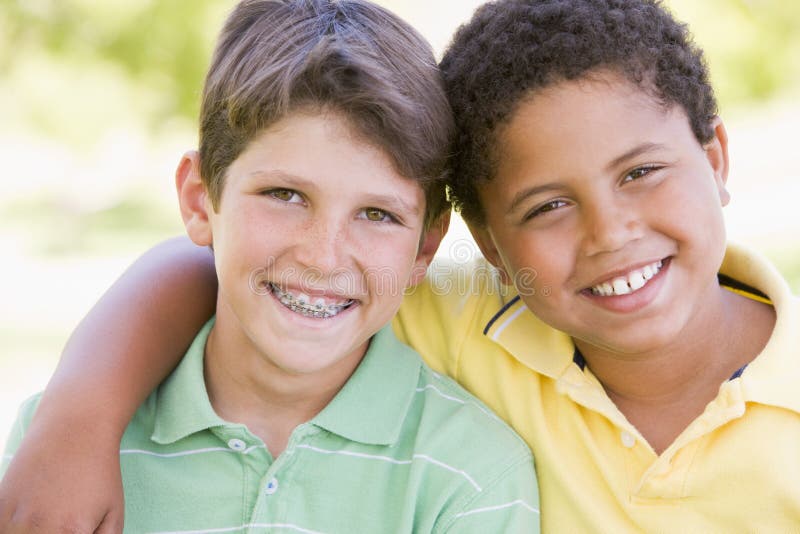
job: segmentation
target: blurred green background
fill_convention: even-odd
[[[196,144],[195,123],[202,80],[216,32],[234,2],[215,0],[0,0],[0,161],[2,165],[2,191],[0,195],[0,266],[5,297],[0,308],[0,439],[4,438],[19,401],[44,386],[67,336],[95,300],[136,256],[157,241],[182,232],[172,188],[172,173],[181,153]],[[729,182],[734,201],[726,208],[731,237],[759,248],[776,262],[797,293],[800,289],[800,218],[794,199],[800,198],[800,156],[793,140],[800,112],[800,3],[781,0],[675,0],[668,2],[678,17],[689,23],[707,57],[731,139],[732,174]],[[426,35],[440,55],[455,27],[467,19],[479,0],[385,0],[380,2],[406,18]],[[442,253],[465,231],[457,224]]]

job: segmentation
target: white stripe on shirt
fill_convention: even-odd
[[[454,517],[461,517],[504,509],[519,505],[533,513],[539,514],[540,510],[521,500],[516,500],[511,502],[493,506],[475,509],[457,514]]]
[[[400,465],[407,465],[412,463],[412,460],[401,460],[386,456],[372,455],[350,451],[322,449],[305,444],[301,444],[296,448],[302,448],[325,454],[336,454],[354,457],[384,461]],[[462,476],[478,491],[482,491],[482,489],[475,481],[475,480],[464,471],[453,467],[428,456],[421,454],[413,454],[412,459],[421,459]]]
[[[172,457],[176,457],[213,452],[226,452],[240,454],[247,454],[255,449],[265,447],[262,445],[255,445],[241,451],[239,451],[225,447],[217,447],[182,451],[171,453],[160,453],[139,449],[124,449],[120,450],[120,454],[140,454],[167,458]]]
[[[495,414],[483,407],[476,403],[472,402],[468,402],[462,399],[445,394],[433,385],[429,384],[421,388],[417,388],[416,391],[419,393],[429,389],[434,391],[441,397],[451,401],[456,402],[460,404],[469,404],[473,406],[491,418],[495,420],[500,420]]]
[[[510,316],[500,325],[491,338],[495,342],[499,336],[508,325],[522,313],[528,308],[524,304]]]
[[[240,531],[250,528],[274,528],[287,529],[306,534],[323,534],[323,533],[306,529],[292,524],[276,523],[254,523],[250,524],[247,524],[236,527],[231,527],[199,530],[177,531],[164,531],[149,533],[152,534],[215,534]]]

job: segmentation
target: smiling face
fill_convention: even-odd
[[[716,138],[704,147],[698,143],[680,106],[663,107],[645,92],[616,75],[607,73],[558,84],[536,93],[523,102],[499,137],[499,164],[493,180],[481,188],[480,198],[486,217],[486,228],[472,229],[486,256],[498,266],[508,282],[515,282],[527,307],[549,324],[570,334],[584,353],[597,349],[621,355],[661,350],[706,320],[720,293],[716,275],[725,251],[725,233],[721,207],[729,200],[724,186],[727,175],[727,141],[721,121],[716,123]]]
[[[404,289],[422,279],[429,255],[419,252],[425,209],[424,192],[419,184],[398,174],[386,153],[358,138],[345,120],[335,113],[303,114],[293,113],[257,136],[229,168],[217,213],[199,180],[196,154],[185,157],[178,172],[180,190],[195,188],[181,194],[185,220],[190,235],[197,244],[213,244],[219,287],[215,335],[225,340],[225,350],[259,356],[272,371],[297,375],[333,372],[337,368],[353,369],[365,353],[370,337],[389,321],[399,307]]]

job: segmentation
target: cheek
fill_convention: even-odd
[[[725,235],[724,223],[719,192],[711,176],[694,176],[685,180],[676,181],[669,187],[664,189],[647,211],[653,215],[662,227],[675,234],[675,238],[702,243],[712,243],[719,239],[720,234]]]
[[[375,285],[382,286],[388,285],[404,287],[410,275],[416,257],[419,244],[415,233],[403,230],[394,232],[367,231],[353,232],[349,238],[349,248],[357,264],[366,277],[371,290]]]
[[[504,263],[514,278],[515,284],[521,293],[523,289],[538,288],[542,285],[553,285],[567,277],[572,270],[572,263],[574,259],[574,244],[568,235],[555,229],[547,231],[538,231],[516,232],[508,237],[502,247],[501,256]]]

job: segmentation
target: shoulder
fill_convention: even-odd
[[[407,293],[404,304],[406,308],[419,309],[422,304],[432,304],[449,315],[457,316],[473,307],[488,303],[493,305],[513,293],[511,289],[501,283],[497,270],[484,258],[480,257],[466,261],[449,258],[436,259],[430,266],[425,279]]]
[[[477,335],[481,335],[488,321],[513,295],[511,290],[501,284],[496,271],[485,259],[480,258],[466,262],[459,262],[455,260],[437,260],[430,266],[426,280],[409,291],[393,323],[398,337],[419,351],[427,363],[437,370],[452,376],[457,376],[458,356],[464,346]]]
[[[486,405],[450,378],[434,371],[423,363],[411,411],[418,414],[418,443],[426,443],[436,446],[441,446],[444,451],[459,456],[470,456],[474,466],[482,466],[487,470],[502,469],[502,466],[530,459],[531,453],[526,443]]]
[[[537,532],[539,507],[538,486],[533,457],[526,443],[504,422],[485,405],[452,380],[423,365],[420,370],[420,376],[416,394],[409,413],[416,414],[416,427],[414,431],[414,458],[425,458],[431,470],[449,475],[447,485],[439,494],[449,494],[448,503],[441,511],[435,532]],[[427,477],[427,486],[435,486],[435,477]]]

